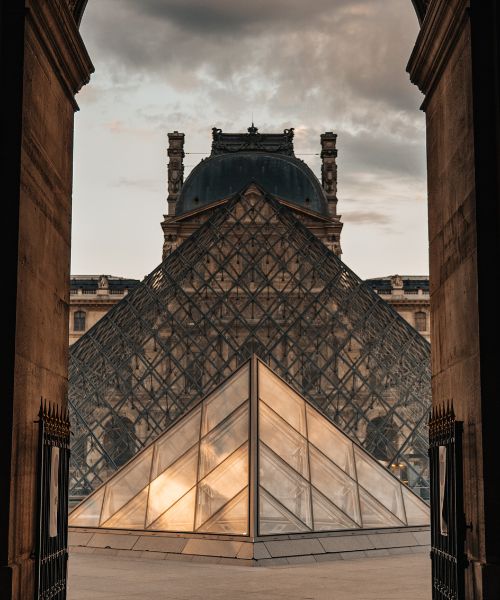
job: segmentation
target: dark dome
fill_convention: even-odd
[[[327,202],[320,184],[312,171],[305,163],[294,157],[281,154],[270,154],[263,152],[237,152],[212,156],[204,160],[193,169],[183,186],[176,207],[176,216],[197,208],[207,205],[241,191],[247,185],[254,182],[261,186],[264,190],[292,203],[299,205],[324,215],[328,214]]]

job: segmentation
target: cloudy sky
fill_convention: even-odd
[[[142,278],[161,261],[162,232],[159,224],[166,209],[166,132],[176,130],[186,132],[186,174],[209,150],[213,125],[228,131],[245,131],[253,118],[260,131],[280,132],[284,127],[295,127],[295,152],[319,174],[319,135],[329,129],[338,133],[339,165],[338,209],[343,218],[343,260],[363,278],[389,274],[428,274],[427,246],[424,115],[418,110],[423,97],[409,81],[405,69],[417,31],[417,20],[407,0],[178,0],[90,0],[81,31],[97,71],[77,98],[81,111],[76,115],[72,274],[101,273]]]

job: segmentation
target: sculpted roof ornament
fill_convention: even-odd
[[[253,124],[247,129],[248,133],[223,133],[221,129],[214,127],[211,132],[213,138],[211,155],[225,154],[229,153],[254,151],[270,153],[277,153],[290,156],[294,156],[293,140],[294,134],[294,128],[285,129],[281,134],[259,133],[258,128]]]

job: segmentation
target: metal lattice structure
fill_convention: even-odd
[[[70,487],[72,496],[85,496],[141,449],[254,353],[314,404],[319,410],[424,498],[428,499],[428,471],[426,422],[430,405],[430,345],[302,224],[293,210],[253,185],[245,191],[214,207],[204,223],[71,348],[69,397],[74,431]]]

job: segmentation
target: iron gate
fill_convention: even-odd
[[[467,563],[464,550],[465,538],[465,522],[463,504],[462,439],[463,423],[456,420],[453,407],[443,409],[434,409],[429,420],[429,449],[431,477],[431,548],[433,600],[465,600],[464,583],[465,569]]]
[[[68,553],[67,546],[68,494],[70,427],[68,414],[60,409],[44,402],[41,406],[39,414],[38,483],[38,530],[35,552],[36,572],[35,600],[65,600],[67,591],[67,567]]]

